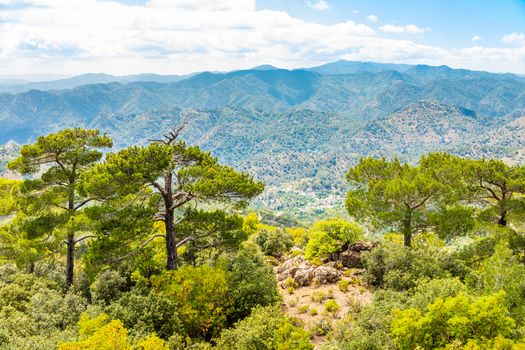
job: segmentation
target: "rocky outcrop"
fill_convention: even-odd
[[[365,241],[358,241],[353,244],[349,246],[341,252],[332,255],[331,260],[337,261],[341,263],[343,267],[352,268],[363,268],[363,263],[361,257],[362,253],[366,251],[370,251],[379,244],[375,242]]]
[[[341,278],[340,273],[337,269],[325,266],[318,266],[313,272],[313,274],[314,278],[322,284],[329,283],[334,283],[340,280]]]
[[[298,286],[308,286],[315,280],[322,284],[327,283],[333,283],[339,281],[341,277],[340,272],[333,267],[323,266],[316,267],[306,260],[302,256],[298,256],[284,262],[277,270],[277,278],[280,282],[292,277]]]

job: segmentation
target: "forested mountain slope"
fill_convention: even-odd
[[[418,101],[401,110],[366,123],[357,123],[339,114],[309,110],[297,110],[279,113],[273,113],[227,107],[209,110],[192,110],[172,109],[147,113],[121,115],[107,114],[98,116],[82,126],[104,130],[114,137],[117,149],[135,143],[145,143],[148,139],[157,138],[170,126],[179,124],[186,120],[189,124],[184,136],[187,141],[210,151],[222,161],[244,171],[249,171],[268,185],[266,191],[259,199],[259,203],[274,210],[293,210],[299,212],[329,207],[340,202],[346,186],[343,178],[346,170],[360,158],[369,155],[377,157],[399,157],[403,160],[416,161],[421,155],[431,151],[442,150],[469,157],[497,157],[521,162],[525,144],[523,129],[523,118],[488,118],[466,109],[431,101]]]
[[[525,103],[525,79],[515,76],[451,69],[447,67],[414,66],[401,72],[392,70],[384,70],[377,72],[361,71],[337,74],[325,74],[304,70],[257,69],[222,73],[201,73],[179,82],[165,83],[152,82],[116,83],[86,85],[67,90],[40,91],[34,90],[18,94],[0,93],[0,126],[4,131],[0,136],[0,143],[12,138],[19,142],[24,142],[51,129],[81,122],[88,123],[101,114],[132,114],[172,108],[212,109],[227,106],[246,109],[260,109],[270,112],[283,112],[293,109],[307,109],[338,114],[353,121],[366,121],[387,115],[416,101],[432,99],[444,103],[466,108],[491,118],[500,118],[508,115],[523,114]]]
[[[188,120],[189,126],[184,136],[189,142],[210,151],[222,161],[253,174],[269,185],[260,200],[273,210],[322,210],[340,199],[345,185],[342,179],[347,168],[362,156],[397,156],[412,162],[424,153],[435,150],[445,150],[465,156],[490,156],[523,162],[524,154],[525,79],[509,74],[494,74],[441,67],[355,63],[345,61],[305,70],[283,70],[268,66],[226,73],[202,73],[177,82],[164,83],[152,82],[117,83],[86,85],[67,90],[45,91],[34,90],[19,94],[0,94],[0,144],[12,139],[20,144],[33,140],[38,135],[74,126],[97,128],[109,133],[119,148],[158,136],[169,126]],[[5,152],[0,157],[7,158],[11,156]]]

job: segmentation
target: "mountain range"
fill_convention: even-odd
[[[414,162],[423,153],[435,150],[445,150],[465,156],[492,156],[519,163],[525,161],[525,78],[510,74],[497,74],[440,67],[340,61],[313,68],[286,70],[265,66],[225,73],[205,72],[186,77],[168,77],[154,81],[110,82],[84,85],[62,90],[31,90],[22,93],[0,93],[0,144],[12,140],[23,143],[34,140],[37,135],[73,126],[99,128],[107,132],[115,139],[117,147],[144,142],[149,138],[161,135],[169,126],[188,120],[189,126],[184,136],[188,141],[199,145],[227,163],[254,174],[268,184],[267,189],[256,204],[280,211],[295,210],[297,215],[326,209],[341,203],[345,189],[344,173],[358,158],[366,155],[395,157]]]

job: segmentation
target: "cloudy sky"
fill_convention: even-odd
[[[502,72],[525,73],[525,0],[216,0],[0,0],[0,77],[21,77],[35,80],[93,72],[102,72],[119,75],[149,72],[164,74],[181,74],[205,70],[219,71],[246,68],[262,64],[270,64],[285,68],[312,66],[341,59],[401,63],[421,63]]]

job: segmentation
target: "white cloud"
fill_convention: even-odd
[[[525,42],[525,33],[521,32],[520,33],[516,32],[513,32],[513,33],[505,35],[502,37],[502,41],[505,43],[512,43],[516,42],[520,43]]]
[[[313,3],[311,1],[307,1],[308,6],[314,9],[319,10],[321,11],[330,9],[330,7],[329,3],[325,0],[319,0]]]
[[[368,21],[373,23],[378,22],[379,18],[377,16],[373,15],[369,15],[367,18]]]
[[[470,40],[470,41],[474,42],[478,42],[482,40],[482,37],[478,35],[473,36]]]
[[[411,24],[403,26],[399,26],[388,24],[380,27],[379,29],[384,32],[391,33],[399,34],[401,33],[416,34],[420,34],[432,30],[429,28],[421,28],[415,25]]]
[[[24,0],[25,6],[11,6],[0,12],[0,75],[12,75],[53,73],[71,75],[92,72],[104,72],[114,74],[127,74],[147,72],[163,74],[179,74],[205,70],[231,70],[263,64],[271,64],[285,68],[304,67],[341,59],[405,63],[446,64],[458,67],[489,70],[506,70],[524,73],[525,45],[511,48],[477,48],[450,49],[421,44],[414,41],[387,38],[367,25],[349,21],[332,24],[321,24],[298,19],[283,11],[257,10],[255,0],[152,0],[141,6],[130,6],[110,0]],[[409,24],[397,32],[416,34],[426,30]],[[2,4],[14,4],[15,0],[0,0]]]

